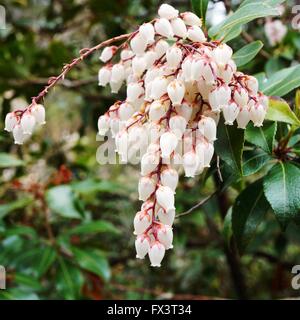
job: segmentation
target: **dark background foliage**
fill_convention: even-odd
[[[135,259],[132,219],[140,204],[137,200],[138,167],[117,165],[99,165],[96,160],[96,152],[101,142],[96,139],[96,120],[116,99],[108,90],[97,87],[97,73],[100,66],[97,53],[71,72],[68,77],[50,93],[44,101],[47,111],[47,125],[43,127],[22,147],[15,146],[10,135],[0,130],[0,264],[7,268],[7,290],[0,290],[0,299],[92,299],[181,298],[186,299],[241,298],[280,298],[300,295],[298,291],[291,289],[291,267],[299,262],[300,240],[296,206],[294,223],[287,224],[285,218],[278,223],[270,206],[270,197],[280,198],[281,189],[272,183],[273,176],[281,174],[281,164],[291,173],[288,177],[289,193],[299,186],[299,138],[297,122],[289,139],[287,143],[294,148],[293,163],[283,159],[279,147],[290,129],[286,123],[266,122],[262,135],[267,138],[267,145],[262,143],[255,128],[247,129],[243,158],[244,178],[239,177],[222,159],[220,165],[223,182],[215,165],[203,175],[194,180],[182,178],[176,196],[177,213],[183,213],[216,190],[221,190],[202,206],[190,213],[176,219],[174,249],[167,253],[161,269],[150,268],[148,262]],[[78,56],[79,49],[92,46],[110,37],[134,30],[141,22],[151,20],[161,2],[153,0],[116,0],[112,1],[82,0],[57,1],[9,0],[2,1],[7,13],[7,28],[0,31],[0,101],[1,129],[6,112],[14,108],[26,105],[47,82],[49,76],[58,74],[63,64]],[[270,47],[263,31],[265,19],[259,19],[249,23],[240,36],[230,42],[235,50],[254,40],[261,40],[266,46],[255,59],[240,68],[244,71],[256,75],[261,79],[289,66],[299,60],[300,44],[299,32],[291,29],[283,41],[275,47]],[[250,214],[247,210],[254,201],[249,195],[258,198],[259,208],[247,223]],[[289,2],[281,19],[289,26],[293,2]],[[168,1],[184,11],[192,9],[189,1]],[[285,97],[293,109],[295,103],[294,90]],[[227,10],[235,9],[238,1],[225,1]],[[269,202],[259,191],[264,187]],[[225,144],[220,139],[219,153]]]

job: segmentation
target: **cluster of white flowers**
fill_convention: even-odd
[[[239,128],[245,128],[250,120],[257,126],[262,126],[268,103],[268,98],[258,92],[258,82],[254,77],[238,72],[232,57],[232,50],[228,45],[215,41],[208,42],[201,28],[201,20],[194,14],[190,12],[179,14],[178,10],[164,3],[158,10],[159,17],[152,22],[141,25],[121,51],[115,46],[104,48],[99,60],[107,64],[99,70],[99,85],[103,86],[110,85],[112,92],[117,93],[125,81],[127,88],[127,98],[123,101],[117,101],[98,121],[99,134],[104,136],[110,129],[115,142],[117,151],[123,161],[128,160],[128,151],[130,146],[135,150],[140,149],[142,144],[145,151],[141,158],[141,177],[139,183],[139,199],[144,202],[134,219],[134,233],[137,237],[135,244],[138,258],[143,259],[148,253],[152,266],[159,266],[165,254],[165,250],[172,248],[173,233],[172,226],[175,216],[174,194],[178,183],[178,171],[182,166],[187,177],[193,177],[209,166],[214,153],[214,142],[221,111],[227,125],[232,125],[236,120]],[[111,59],[120,55],[120,60],[113,64]],[[184,143],[184,152],[180,154],[179,149]]]
[[[45,124],[45,110],[43,105],[39,104],[34,104],[31,106],[22,110],[18,110],[11,112],[6,115],[5,122],[5,126],[4,130],[12,133],[16,144],[22,144],[32,134],[34,129],[36,125],[41,125]]]

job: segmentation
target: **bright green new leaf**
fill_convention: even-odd
[[[239,251],[243,252],[255,234],[257,228],[262,221],[265,215],[269,209],[269,205],[265,197],[262,184],[262,180],[258,180],[250,185],[240,193],[235,202],[233,206],[232,213],[232,224],[233,232]]]
[[[268,110],[266,115],[266,119],[274,121],[276,121],[288,123],[292,125],[300,126],[300,121],[295,114],[291,109],[285,100],[281,99],[271,98],[270,97]]]
[[[263,43],[260,41],[255,41],[251,43],[246,45],[242,48],[233,54],[233,59],[238,67],[242,66],[246,64],[250,61],[256,56],[263,46]]]
[[[300,168],[293,164],[289,162],[279,162],[273,166],[266,176],[264,178],[264,190],[266,197],[275,213],[276,216],[281,225],[284,227],[293,219],[299,218],[300,212],[300,188],[298,187],[300,184]]]
[[[0,153],[0,168],[13,167],[21,166],[24,165],[24,161],[21,160],[16,158],[16,157],[7,153]]]

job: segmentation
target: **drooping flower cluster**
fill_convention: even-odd
[[[238,72],[232,57],[232,49],[227,45],[218,41],[208,41],[201,27],[201,19],[191,12],[180,13],[170,5],[162,4],[158,11],[159,17],[148,23],[141,25],[138,30],[129,35],[121,46],[105,46],[99,58],[105,64],[99,71],[98,77],[100,86],[110,85],[112,93],[117,93],[126,82],[126,98],[113,104],[107,112],[98,119],[99,134],[104,135],[110,133],[115,143],[115,148],[122,162],[127,162],[138,156],[141,164],[141,176],[138,187],[139,199],[144,202],[134,219],[135,246],[138,258],[143,259],[148,253],[152,266],[160,266],[166,250],[172,249],[173,235],[172,227],[175,217],[175,191],[178,183],[179,173],[183,168],[186,177],[193,177],[209,166],[214,153],[214,141],[216,140],[217,126],[221,112],[227,125],[232,125],[236,121],[239,128],[245,128],[250,120],[257,126],[262,126],[268,103],[268,98],[258,92],[258,82],[254,77]],[[8,114],[6,120],[6,130],[13,132],[16,143],[22,143],[27,135],[31,133],[36,123],[43,123],[45,118],[44,107],[34,102],[40,98],[77,63],[99,48],[101,44],[88,50],[84,50],[81,57],[64,67],[62,74],[54,79],[40,94],[26,110]],[[121,40],[121,36],[111,40]]]
[[[134,219],[134,233],[137,237],[135,244],[138,258],[143,259],[148,253],[152,266],[159,266],[165,254],[165,250],[172,248],[173,233],[172,226],[175,216],[174,194],[178,181],[178,172],[180,165],[185,170],[185,176],[192,177],[202,172],[209,165],[214,153],[213,143],[216,138],[216,130],[221,111],[227,125],[232,125],[236,120],[239,128],[245,128],[250,120],[257,126],[262,126],[269,100],[258,91],[258,82],[254,77],[238,72],[232,57],[232,50],[228,45],[214,41],[208,42],[201,28],[201,20],[191,12],[180,13],[170,5],[164,4],[158,10],[159,17],[152,22],[143,24],[131,38],[129,43],[120,53],[120,61],[112,65],[112,60],[117,54],[117,47],[106,47],[99,58],[107,64],[99,70],[99,85],[104,86],[109,84],[112,92],[118,92],[125,81],[127,88],[126,100],[116,102],[98,121],[99,133],[103,135],[110,129],[116,143],[116,150],[124,162],[130,159],[130,150],[142,149],[141,168],[141,176],[138,187],[139,199],[144,202]]]

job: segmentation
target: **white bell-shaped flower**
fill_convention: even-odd
[[[140,55],[144,53],[147,47],[147,39],[146,39],[141,35],[138,33],[131,39],[130,44],[132,50],[136,55]]]
[[[124,130],[117,133],[115,139],[116,150],[120,156],[122,162],[127,162],[128,158],[128,145],[129,147],[128,139],[128,135],[127,131]]]
[[[177,69],[177,68],[181,61],[183,56],[182,50],[178,47],[174,46],[170,48],[169,48],[166,53],[166,58],[168,67],[172,69]]]
[[[242,87],[237,88],[239,89],[234,90],[234,100],[238,106],[242,108],[246,106],[248,103],[249,98],[248,93],[248,91]]]
[[[176,213],[175,209],[170,209],[167,211],[166,211],[162,208],[160,208],[157,213],[158,219],[159,217],[160,222],[166,225],[172,226],[174,222]]]
[[[173,106],[177,106],[181,105],[183,99],[185,94],[185,86],[183,82],[183,81],[175,79],[170,83],[169,84],[167,88],[167,92],[169,97],[172,102]]]
[[[186,118],[185,119],[187,123],[190,119],[192,115],[193,110],[192,105],[185,101],[183,101],[181,105],[182,106],[179,106],[175,107],[177,113],[184,118]]]
[[[125,102],[121,104],[118,110],[118,114],[121,121],[127,121],[133,115],[135,111],[132,105],[128,102]]]
[[[110,60],[111,60],[117,49],[117,47],[115,46],[111,46],[109,47],[105,47],[102,52],[99,59],[104,63],[106,63]]]
[[[148,253],[150,249],[150,238],[147,236],[143,235],[139,235],[135,241],[136,254],[136,258],[140,259],[144,259],[145,257]]]
[[[119,63],[118,64],[114,64],[111,70],[111,75],[110,82],[119,83],[119,82],[123,82],[125,78],[125,69],[123,65],[124,64]]]
[[[135,102],[140,96],[144,94],[144,91],[142,83],[136,82],[134,82],[127,85],[127,101],[130,102]]]
[[[159,162],[159,158],[156,154],[150,153],[146,153],[142,156],[141,161],[141,174],[143,175],[147,175],[154,171],[156,168]]]
[[[174,204],[175,203],[174,194],[173,190],[169,187],[165,186],[159,186],[159,187],[156,191],[156,198],[158,203],[163,209],[167,211],[173,209],[175,209]]]
[[[185,24],[189,26],[196,26],[200,27],[202,26],[202,22],[201,20],[198,16],[191,12],[185,12],[181,14],[181,16]]]
[[[132,59],[132,70],[135,75],[139,77],[143,74],[147,67],[147,63],[144,57],[145,56],[137,56]]]
[[[212,51],[212,57],[214,60],[218,65],[218,66],[223,67],[228,63],[232,56],[233,51],[232,50],[227,44],[223,43],[222,42],[219,46]]]
[[[113,93],[118,93],[120,89],[122,86],[123,81],[116,82],[112,81],[110,81],[110,86],[112,94]]]
[[[148,69],[152,67],[156,60],[158,60],[158,56],[156,52],[154,51],[156,50],[149,50],[145,53],[144,58],[144,59],[146,63],[146,68],[144,69]]]
[[[251,108],[250,111],[250,117],[255,127],[259,127],[263,125],[263,123],[266,113],[266,111],[263,105],[259,104],[257,104]]]
[[[224,84],[217,88],[212,91],[209,95],[209,101],[212,111],[215,111],[219,112],[221,108],[222,108],[226,107],[229,103],[231,96],[231,92],[230,88],[226,85]]]
[[[236,119],[239,113],[239,108],[235,102],[231,102],[229,105],[222,108],[223,115],[225,120],[225,124],[228,125],[233,125],[233,123]]]
[[[34,128],[36,123],[35,117],[30,113],[32,112],[27,111],[22,115],[21,119],[20,124],[22,128],[22,130],[25,135],[28,134],[32,134]]]
[[[201,28],[195,25],[190,27],[189,26],[187,34],[187,38],[194,42],[205,42],[206,40],[206,38]]]
[[[177,171],[171,168],[166,168],[168,169],[163,170],[160,176],[161,182],[162,185],[165,186],[169,187],[174,193],[177,187],[179,178],[178,173]]]
[[[200,132],[209,142],[217,140],[216,139],[216,135],[217,129],[215,121],[212,118],[203,116],[199,122],[198,123],[198,128]]]
[[[245,129],[251,118],[250,117],[250,113],[247,107],[243,107],[245,108],[240,109],[239,113],[236,119],[237,120],[238,128],[243,129]]]
[[[158,58],[158,59],[162,57],[166,52],[170,46],[169,46],[168,42],[162,39],[158,41],[155,46],[155,49],[154,49],[157,54]]]
[[[192,63],[193,61],[191,57],[189,56],[186,58],[185,58],[181,66],[182,70],[182,75],[184,80],[188,82],[188,81],[192,81]]]
[[[255,77],[251,76],[247,76],[247,78],[245,82],[246,82],[246,85],[248,89],[252,95],[256,95],[258,91],[258,87],[259,87],[258,81]]]
[[[98,85],[101,86],[105,86],[110,82],[111,74],[111,69],[109,67],[105,66],[100,69],[98,73]]]
[[[186,26],[184,22],[181,18],[176,18],[171,20],[171,25],[174,35],[175,36],[184,39],[187,37],[187,30]]]
[[[153,25],[150,23],[143,23],[139,28],[139,33],[145,40],[146,38],[147,44],[152,44],[154,42],[155,32]]]
[[[188,177],[194,177],[196,173],[197,169],[199,165],[199,159],[196,153],[192,150],[193,151],[186,152],[183,156],[183,167],[185,172],[185,176]]]
[[[158,15],[162,18],[168,19],[170,20],[175,18],[178,17],[179,11],[172,6],[168,4],[163,4],[159,7],[158,11]]]
[[[200,161],[199,163],[202,168],[203,165],[203,169],[205,167],[210,167],[210,163],[214,153],[214,147],[212,143],[208,143],[204,141],[200,141],[196,146],[196,153]]]
[[[132,59],[134,56],[134,54],[132,50],[128,49],[125,49],[121,51],[120,55],[121,59],[123,62],[124,64],[125,62],[126,61]]]
[[[171,154],[176,148],[178,141],[177,137],[176,136],[173,132],[168,131],[161,135],[160,139],[160,143],[161,153],[162,158],[168,158]]]
[[[146,211],[140,211],[135,215],[134,222],[134,234],[136,235],[140,235],[144,233],[150,226],[152,222],[152,218],[150,214]]]
[[[147,177],[141,177],[139,181],[138,188],[139,196],[139,200],[145,201],[154,193],[156,186],[156,182],[152,179],[151,178],[146,176]]]
[[[156,122],[160,120],[166,113],[166,104],[161,102],[161,100],[156,100],[152,102],[149,109],[149,117],[150,121],[152,121]]]
[[[149,254],[149,257],[151,264],[152,267],[160,267],[161,265],[161,261],[163,260],[165,253],[165,249],[164,245],[159,242],[160,241],[155,241],[151,246],[151,247],[148,254]]]
[[[14,127],[17,125],[18,121],[18,120],[14,112],[11,112],[7,114],[5,118],[5,126],[4,130],[6,130],[8,132],[12,132]]]
[[[98,134],[102,136],[106,134],[110,127],[110,120],[109,116],[105,114],[105,115],[100,116],[98,120]]]
[[[151,90],[151,97],[153,100],[157,100],[161,98],[163,95],[167,93],[167,88],[169,83],[167,78],[163,76],[162,76],[153,80]]]
[[[156,33],[164,37],[168,38],[172,38],[174,34],[173,33],[172,27],[169,21],[165,18],[159,18],[161,19],[157,19],[154,26],[155,28]]]
[[[16,124],[18,125],[15,125],[12,132],[13,134],[15,144],[17,144],[22,145],[26,138],[27,137],[24,133],[22,128],[20,124]]]
[[[186,119],[183,116],[177,115],[170,117],[169,124],[170,130],[175,134],[178,139],[181,139],[186,129],[187,123]]]
[[[205,81],[208,85],[212,85],[215,83],[217,72],[217,67],[215,63],[211,61],[210,63],[206,62],[203,67],[201,74]]]
[[[172,227],[168,225],[160,224],[158,228],[157,235],[159,242],[163,244],[166,250],[174,248],[173,247],[173,232]]]

